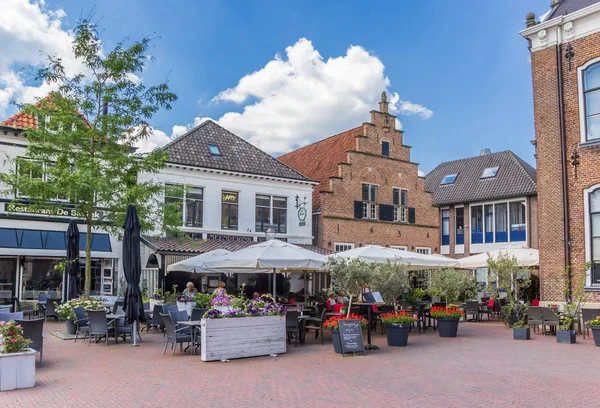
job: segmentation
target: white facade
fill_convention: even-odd
[[[265,237],[265,233],[256,229],[256,196],[261,195],[286,198],[286,218],[285,233],[277,233],[277,238],[286,239],[289,243],[306,244],[312,244],[312,218],[309,213],[312,206],[312,189],[314,182],[231,172],[227,171],[172,164],[168,164],[165,169],[156,174],[140,174],[137,179],[141,182],[150,180],[165,184],[183,185],[187,188],[202,188],[202,227],[184,226],[183,219],[181,229],[187,233],[202,234],[203,239],[242,240],[255,241]],[[238,192],[238,221],[237,229],[222,229],[222,192]],[[296,196],[302,205],[297,207]]]
[[[13,295],[22,300],[35,299],[39,293],[46,293],[56,297],[60,297],[58,277],[50,280],[49,275],[53,275],[53,266],[66,256],[66,249],[57,249],[62,247],[63,234],[67,229],[69,220],[73,217],[67,201],[58,201],[49,206],[53,211],[42,211],[31,208],[28,204],[26,198],[15,197],[14,193],[5,185],[0,185],[0,271],[0,303],[7,303]],[[121,256],[121,243],[114,237],[103,231],[92,229],[93,239],[97,240],[96,250],[91,251],[94,269],[92,293],[97,294],[113,294],[113,278],[116,274]],[[0,128],[0,149],[3,154],[0,164],[0,172],[7,173],[15,170],[14,158],[26,156],[26,138],[14,129]],[[85,234],[87,226],[83,223],[78,225],[80,233]],[[85,253],[81,250],[80,258],[85,260]],[[85,237],[83,235],[81,246]]]

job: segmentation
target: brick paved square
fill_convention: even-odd
[[[142,334],[142,347],[132,348],[130,343],[91,344],[61,340],[51,335],[46,336],[44,367],[37,367],[37,386],[32,389],[0,393],[0,407],[162,407],[179,405],[203,407],[327,407],[341,406],[362,407],[479,407],[502,406],[533,407],[598,406],[594,391],[598,386],[600,348],[595,347],[592,339],[577,338],[578,343],[573,345],[557,344],[553,336],[532,335],[532,341],[512,341],[512,331],[493,323],[461,323],[458,338],[444,340],[431,330],[424,334],[411,333],[408,347],[390,348],[381,334],[374,335],[373,342],[382,348],[366,356],[344,357],[334,354],[329,334],[324,347],[310,335],[305,346],[288,347],[288,353],[277,358],[265,357],[219,362],[205,363],[197,356],[177,353],[174,357],[162,354],[163,336],[159,333]],[[55,330],[63,324],[46,323],[46,333]]]

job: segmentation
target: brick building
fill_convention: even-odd
[[[541,292],[543,300],[561,300],[564,296],[561,292],[561,285],[548,278],[549,274],[559,274],[569,264],[574,286],[585,280],[585,287],[596,301],[600,301],[600,84],[600,3],[596,0],[552,0],[550,11],[539,23],[531,12],[527,17],[527,28],[520,33],[528,40],[531,53],[535,128],[537,159],[539,214]],[[594,262],[594,266],[586,273],[586,261]]]
[[[281,156],[279,160],[313,180],[320,181],[313,191],[313,244],[335,251],[340,251],[368,244],[377,244],[424,253],[439,253],[439,219],[437,209],[433,208],[431,195],[425,191],[425,179],[418,176],[418,164],[410,161],[410,147],[403,143],[404,132],[395,128],[395,116],[389,114],[387,98],[384,91],[378,111],[371,111],[371,120],[359,126]]]
[[[505,248],[538,248],[538,235],[536,173],[534,168],[510,151],[492,153],[483,148],[479,156],[450,161],[439,165],[426,176],[426,189],[433,193],[433,205],[439,208],[441,247],[441,254],[458,258]]]

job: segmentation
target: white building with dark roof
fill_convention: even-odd
[[[426,176],[426,190],[432,193],[432,204],[439,208],[440,218],[441,254],[458,258],[509,247],[520,248],[537,248],[538,243],[537,224],[537,193],[536,170],[509,150],[492,154],[488,149],[483,149],[479,156],[446,162],[439,165]]]
[[[167,266],[178,261],[212,249],[245,246],[265,239],[265,233],[271,227],[275,230],[277,238],[296,244],[312,245],[312,188],[317,184],[241,138],[209,120],[192,129],[162,148],[170,155],[166,167],[157,175],[139,174],[139,181],[151,179],[165,185],[165,201],[181,203],[182,212],[181,230],[197,241],[197,245],[190,245],[189,241],[167,237],[145,237],[142,263],[149,267],[156,266],[166,271]],[[217,281],[204,279],[202,283],[204,289],[210,290]],[[171,283],[167,276],[167,286]]]

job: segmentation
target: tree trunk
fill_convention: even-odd
[[[346,317],[348,318],[350,314],[350,310],[352,305],[352,301],[353,295],[351,294],[349,299],[349,303]]]
[[[92,234],[92,225],[91,220],[93,213],[92,211],[88,211],[88,217],[86,227],[86,237],[85,254],[86,258],[85,269],[85,289],[84,291],[86,299],[90,297],[91,291],[91,256]]]

